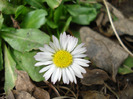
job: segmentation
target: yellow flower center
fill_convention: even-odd
[[[53,60],[54,64],[58,67],[63,68],[70,66],[70,64],[71,64],[73,60],[72,61],[72,56],[69,52],[62,50],[57,51],[54,55],[53,58]]]

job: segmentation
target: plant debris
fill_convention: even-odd
[[[111,74],[112,74],[112,78],[115,82],[115,77],[117,73],[119,67],[122,63],[128,56],[128,53],[123,50],[120,46],[121,45],[119,45],[112,41],[110,39],[103,36],[99,34],[91,29],[87,27],[82,27],[80,30],[81,40],[86,44],[87,50],[87,54],[88,56],[96,66],[107,71]]]

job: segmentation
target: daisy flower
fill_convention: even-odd
[[[46,79],[44,80],[48,80],[51,76],[51,81],[55,84],[56,82],[61,80],[61,77],[64,83],[69,84],[69,82],[72,82],[77,83],[76,76],[80,78],[84,78],[83,77],[82,73],[86,73],[86,70],[82,67],[86,67],[90,66],[88,64],[90,61],[84,59],[82,59],[88,55],[84,54],[87,51],[83,43],[77,45],[78,41],[78,39],[72,36],[68,35],[66,35],[65,31],[62,35],[61,33],[60,36],[59,40],[54,36],[52,36],[52,38],[53,42],[50,42],[48,46],[48,44],[43,45],[45,46],[43,47],[38,48],[43,52],[39,52],[34,56],[35,60],[40,61],[36,63],[35,66],[45,66],[38,72],[42,73],[45,72],[43,76]]]

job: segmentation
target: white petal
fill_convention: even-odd
[[[73,60],[77,61],[81,61],[85,63],[89,63],[91,62],[85,59],[76,58]]]
[[[39,48],[41,51],[45,51],[47,50],[43,47],[39,47]]]
[[[55,71],[54,69],[53,73],[51,77],[51,81],[52,81],[54,85],[55,83],[56,82],[58,78],[56,77],[59,77],[55,74],[58,73],[57,70],[59,68],[55,67]]]
[[[49,42],[49,46],[53,49],[55,49],[53,43],[51,42]]]
[[[67,37],[66,32],[63,32],[60,36],[60,41],[62,41],[64,37],[65,39]],[[61,43],[62,42],[60,42],[60,43]]]
[[[59,76],[59,70],[61,69],[57,68],[53,74],[52,76],[53,76],[52,80],[53,79],[52,83],[53,81],[53,84],[55,84]]]
[[[40,73],[47,71],[51,66],[49,66],[51,65],[47,66],[41,69],[39,72]]]
[[[50,77],[52,73],[53,75],[53,71],[55,71],[55,65],[54,65],[42,76],[45,77],[45,80],[48,80]]]
[[[54,36],[52,36],[53,42],[55,46],[56,44],[56,47],[60,50],[61,49],[58,39]]]
[[[72,51],[76,46],[78,42],[78,39],[76,37],[74,43],[73,41],[73,46],[70,51]]]
[[[62,71],[59,67],[59,74],[58,81],[60,81],[62,73]]]
[[[74,62],[84,67],[89,67],[89,64],[86,63],[82,61],[74,60]]]
[[[72,52],[72,53],[76,53],[78,51],[82,48],[86,48],[82,46],[84,46],[84,43],[82,43],[78,45]],[[84,52],[79,52],[82,53]]]
[[[87,51],[88,50],[84,47],[79,49],[74,49],[71,54],[73,55],[83,53]]]
[[[65,71],[66,69],[66,73],[68,78],[71,82],[73,82],[73,78],[71,73],[66,67]]]
[[[62,76],[63,80],[64,81],[62,82],[67,83],[68,79],[66,75],[66,73],[65,69],[62,69],[63,76],[62,74],[63,78]]]
[[[76,54],[72,56],[75,58],[79,58],[86,57],[88,55],[84,54]]]
[[[66,50],[67,46],[67,39],[65,40],[64,38],[64,43],[62,44],[63,50]]]
[[[55,50],[50,47],[51,46],[45,45],[44,48],[48,51],[54,53],[55,53]]]
[[[79,65],[75,63],[75,66],[79,69],[81,73],[86,73],[86,70]]]
[[[39,60],[40,61],[44,59],[49,59],[47,60],[52,59],[52,56],[53,54],[49,52],[39,52],[34,56],[35,60]]]
[[[76,50],[81,48],[86,44],[82,43],[78,45],[75,49]]]
[[[78,39],[74,37],[70,36],[69,38],[70,38],[68,42],[68,44],[67,51],[71,52],[76,46],[78,42]]]
[[[67,47],[66,45],[67,49],[66,50],[70,52],[69,50],[71,49],[73,45],[72,46],[73,42],[72,44],[73,40],[72,37],[69,35],[67,35]]]
[[[47,65],[54,63],[52,62],[54,61],[47,61],[45,62],[38,62],[34,65],[36,66]]]
[[[66,49],[68,41],[67,42],[68,38],[68,36],[67,38],[65,31],[64,33],[60,35],[60,41],[61,47],[64,51]]]
[[[44,44],[44,47],[39,47],[40,50],[46,52],[50,52],[54,53],[55,52],[48,44]]]
[[[40,61],[47,61],[52,60],[52,57],[50,55],[49,57],[47,56],[48,57],[37,55],[34,56],[35,60]]]
[[[55,50],[56,52],[58,50],[57,46],[55,44],[51,42],[49,44],[51,48]]]
[[[67,79],[67,83],[65,84],[69,84],[69,79]]]
[[[75,66],[73,65],[75,64],[71,65],[71,67],[73,70],[76,76],[80,78],[84,78],[83,77],[79,69]]]
[[[68,67],[72,75],[73,79],[76,85],[77,83],[77,82],[74,72],[70,66]]]

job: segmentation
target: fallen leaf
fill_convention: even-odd
[[[133,27],[133,22],[128,19],[125,17],[124,16],[119,10],[109,3],[107,3],[110,11],[112,14],[112,16],[113,22],[118,34],[121,35],[125,35],[125,34],[133,36],[132,30],[133,31],[132,25]],[[105,9],[102,9],[98,17],[97,18],[96,22],[99,30],[102,34],[109,37],[114,35],[114,32],[111,25],[108,23],[110,23],[107,13],[103,10]],[[126,26],[125,24],[126,22]]]
[[[25,91],[19,91],[21,92],[16,92],[15,95],[15,99],[37,99],[35,97],[31,96],[31,94]]]
[[[17,91],[22,91],[33,92],[35,85],[31,84],[33,83],[31,82],[29,77],[26,72],[22,71],[20,71],[16,70],[16,71],[18,75],[17,80],[15,86]]]
[[[125,0],[122,0],[120,3],[119,7],[118,7],[121,12],[122,12],[124,16],[130,19],[131,16],[132,18],[133,14],[133,5],[132,7],[133,3],[132,0],[127,0],[129,1]],[[116,1],[117,1],[117,0],[113,0]],[[118,2],[119,2],[120,1],[118,1]]]
[[[122,63],[128,56],[128,54],[124,49],[119,46],[121,45],[119,45],[107,38],[101,35],[87,27],[83,27],[80,29],[80,33],[82,42],[84,42],[87,48],[87,53],[88,57],[93,61],[91,62],[94,62],[96,66],[105,70],[111,74],[112,74],[112,78],[115,82],[115,77],[117,73],[119,67]]]
[[[132,36],[133,36],[133,32],[132,34],[133,29],[132,26],[133,26],[133,22],[125,18],[125,19],[115,21],[114,24],[115,27],[119,35],[123,35],[126,34]],[[110,25],[110,30],[108,31],[112,31],[113,34],[113,32],[112,28]],[[126,26],[125,24],[126,22]]]
[[[9,91],[11,92],[7,95],[6,99],[15,99],[14,95],[12,91]],[[0,99],[1,99],[1,98],[0,97]],[[4,98],[3,97],[3,99],[4,99]]]
[[[50,99],[50,97],[47,91],[44,90],[38,87],[35,87],[35,91],[33,92],[33,96],[37,98],[35,99]]]
[[[124,16],[121,11],[120,11],[113,6],[109,3],[108,4],[109,8],[110,6],[110,11],[112,8],[112,13],[119,19],[113,22],[116,29],[119,35],[124,35],[125,34],[132,35],[133,36],[132,30],[133,31],[132,25],[133,27],[133,22],[128,19],[125,17]],[[112,26],[110,26],[109,32],[113,33],[111,34],[114,35],[112,28]],[[125,24],[126,22],[126,26]],[[124,8],[125,10],[125,7]]]
[[[129,86],[125,89],[123,90],[118,93],[119,95],[119,99],[133,99],[133,85],[132,85],[130,86]]]
[[[128,47],[128,50],[129,48],[132,52],[133,48],[133,36],[125,35],[124,35],[122,39],[123,43]]]
[[[107,3],[109,7],[109,8],[114,15],[119,19],[121,19],[121,20],[125,18],[121,11],[120,11],[108,2]]]
[[[88,85],[89,86],[95,84],[103,84],[105,80],[106,80],[110,77],[108,75],[105,71],[98,69],[94,69],[92,70],[86,69],[87,73],[83,75],[84,77],[85,78],[81,79],[81,83],[84,85]]]
[[[16,83],[16,90],[20,92],[24,91],[30,93],[32,96],[33,94],[33,98],[34,97],[37,99],[50,99],[49,93],[43,89],[40,88],[35,86],[31,81],[27,73],[23,71],[18,71],[17,69],[16,73],[17,71],[18,77]],[[26,98],[21,98],[24,99]]]
[[[107,12],[106,12],[105,8],[102,8],[99,15],[97,17],[96,21],[97,27],[100,32],[101,33],[106,36],[109,37],[113,36],[114,34],[111,26],[110,23]],[[117,22],[117,20],[121,20],[125,19],[124,15],[120,12],[122,11],[120,11],[112,5],[111,4],[107,2],[109,9],[112,15],[111,16],[114,22]]]
[[[82,98],[85,99],[109,99],[109,96],[104,96],[103,94],[96,91],[87,91],[80,93],[82,94]]]

